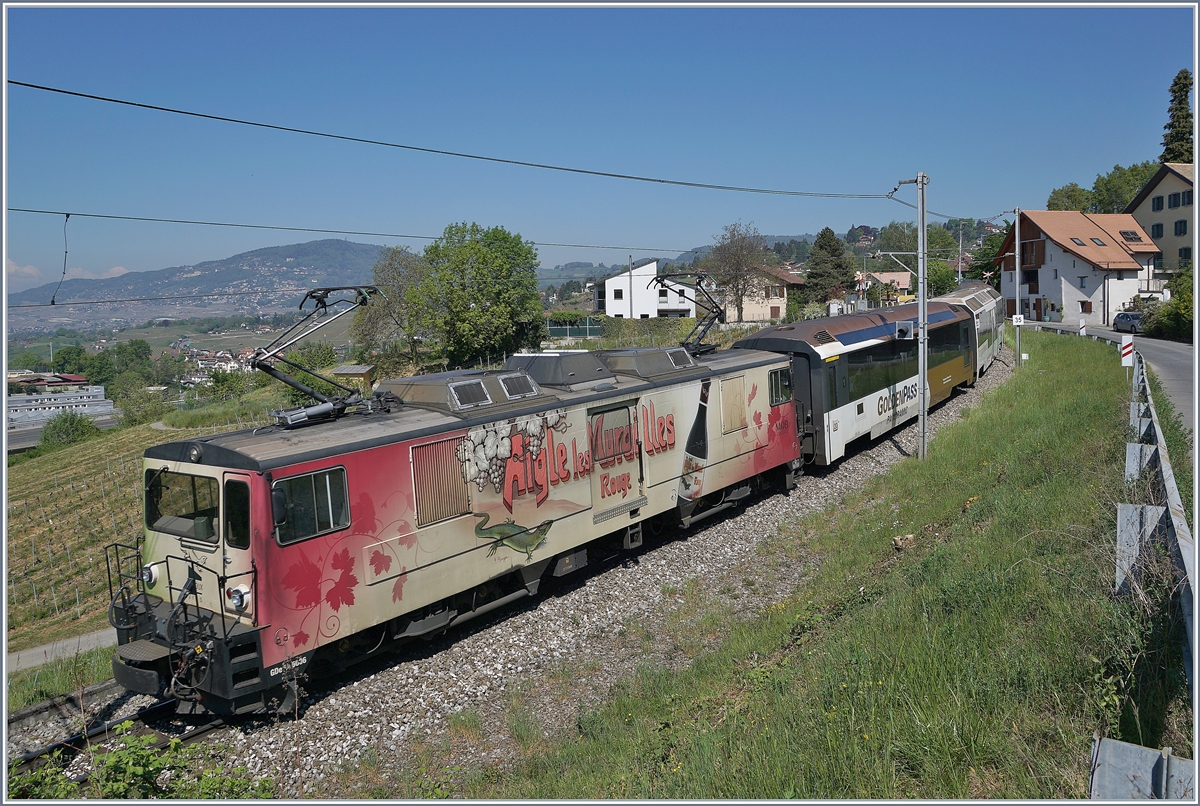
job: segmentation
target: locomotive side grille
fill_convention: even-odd
[[[461,464],[456,454],[456,448],[461,438],[451,438],[413,448],[412,460],[417,520],[418,527],[470,512],[470,499]]]

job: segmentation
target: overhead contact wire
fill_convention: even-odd
[[[835,198],[888,198],[885,194],[828,193],[757,188],[666,179],[562,166],[438,149],[337,134],[172,108],[68,90],[9,79],[9,84],[53,93],[216,121],[357,143],[407,150],[417,152],[562,172],[667,185],[748,193],[800,197]]]

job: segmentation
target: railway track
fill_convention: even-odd
[[[126,722],[132,722],[133,726],[128,735],[155,737],[150,749],[161,751],[177,739],[187,744],[209,736],[227,724],[221,719],[181,724],[175,714],[177,702],[173,698],[151,704],[138,710],[134,713],[110,719],[89,719],[79,732],[8,760],[11,772],[22,774],[35,770],[49,762],[55,754],[70,767],[76,757],[92,749],[103,746],[117,737],[117,727]],[[57,712],[77,722],[81,719],[79,713],[68,711],[67,698],[60,698],[23,709],[10,719],[10,731],[13,722],[30,721]],[[72,779],[82,783],[88,778],[86,772]],[[99,687],[117,685],[111,681]]]

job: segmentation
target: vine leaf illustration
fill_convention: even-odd
[[[393,586],[392,595],[392,601],[397,602],[401,601],[403,597],[403,589],[407,578],[406,567],[402,566],[400,575],[396,580]]]
[[[392,563],[392,557],[376,549],[372,554],[370,561],[371,565],[376,576],[381,576],[389,570]]]
[[[287,589],[295,590],[297,594],[295,607],[300,608],[305,608],[317,605],[321,600],[321,568],[316,565],[305,555],[301,555],[298,562],[292,565],[282,578],[281,583]]]
[[[339,576],[325,596],[326,600],[336,613],[343,604],[353,605],[355,600],[353,589],[358,583],[358,579],[353,573],[355,558],[351,556],[348,548],[345,548],[331,557],[331,565],[333,569],[342,571]]]

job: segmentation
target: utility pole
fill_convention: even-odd
[[[957,266],[957,279],[960,284],[962,281],[962,267],[963,251],[962,246],[963,228],[963,224],[960,220],[959,233],[959,248]]]
[[[918,172],[917,177],[911,180],[899,180],[898,186],[904,184],[917,184],[918,212],[918,348],[919,358],[918,398],[919,412],[919,447],[918,458],[922,460],[926,457],[927,435],[928,378],[927,329],[927,242],[926,219],[926,195],[925,188],[929,180],[925,172]]]
[[[1015,217],[1014,226],[1014,255],[1015,305],[1015,315],[1020,315],[1023,321],[1020,287],[1022,278],[1021,274],[1022,254],[1020,236],[1020,207],[1015,207],[1014,212]],[[1021,328],[1018,324],[1015,328],[1016,357],[1014,362],[1017,367],[1022,367],[1021,338]]]
[[[630,319],[634,319],[633,292],[633,276],[632,255],[629,255],[629,301]]]

